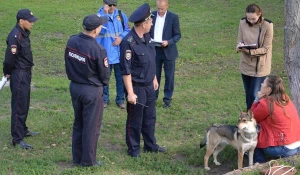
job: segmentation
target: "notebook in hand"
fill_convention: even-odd
[[[3,76],[1,81],[0,82],[0,91],[2,89],[7,81],[7,77],[5,76]]]
[[[151,38],[151,43],[155,46],[157,47],[161,47],[162,41],[156,41],[152,39]]]
[[[247,49],[257,49],[257,45],[255,44],[248,44],[250,45],[245,45],[237,47],[240,49],[244,48]]]

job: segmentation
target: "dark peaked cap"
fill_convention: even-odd
[[[32,15],[34,14],[28,9],[22,9],[18,11],[17,16],[16,15],[17,20],[24,19],[22,20],[26,20],[30,22],[34,22],[38,20],[38,18]]]
[[[117,5],[117,0],[104,0],[105,3],[109,5],[113,4]]]
[[[137,9],[133,12],[129,18],[129,21],[135,23],[140,23],[145,21],[153,17],[152,13],[151,12],[150,7],[148,3],[146,3],[142,5]]]
[[[102,16],[100,17],[95,14],[91,14],[91,15],[86,16],[83,21],[83,25],[82,23],[84,29],[88,31],[91,31],[104,24],[107,23],[108,20],[106,16]]]

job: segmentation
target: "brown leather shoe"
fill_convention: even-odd
[[[117,104],[118,107],[122,109],[125,109],[125,105],[122,101],[121,103]]]

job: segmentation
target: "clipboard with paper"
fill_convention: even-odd
[[[242,48],[249,49],[257,49],[257,45],[255,44],[249,44],[247,45],[240,46],[237,48],[242,49]]]
[[[2,90],[2,89],[8,80],[6,76],[3,76],[0,82],[0,90]]]
[[[155,46],[157,47],[161,47],[162,41],[156,41],[152,39],[151,38],[151,43]]]

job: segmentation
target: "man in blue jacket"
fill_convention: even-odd
[[[102,45],[107,51],[107,52],[111,73],[113,68],[116,81],[116,93],[117,93],[115,101],[118,107],[122,109],[126,108],[125,107],[124,102],[124,85],[120,71],[120,44],[122,40],[127,34],[130,30],[128,23],[128,19],[126,15],[121,11],[116,8],[117,4],[117,0],[103,0],[103,6],[99,10],[97,14],[99,16],[107,16],[109,22],[103,26],[106,27],[102,29],[100,33],[96,38],[97,42]],[[104,86],[103,94],[103,98],[104,104],[103,102],[104,109],[109,103],[109,85]]]

